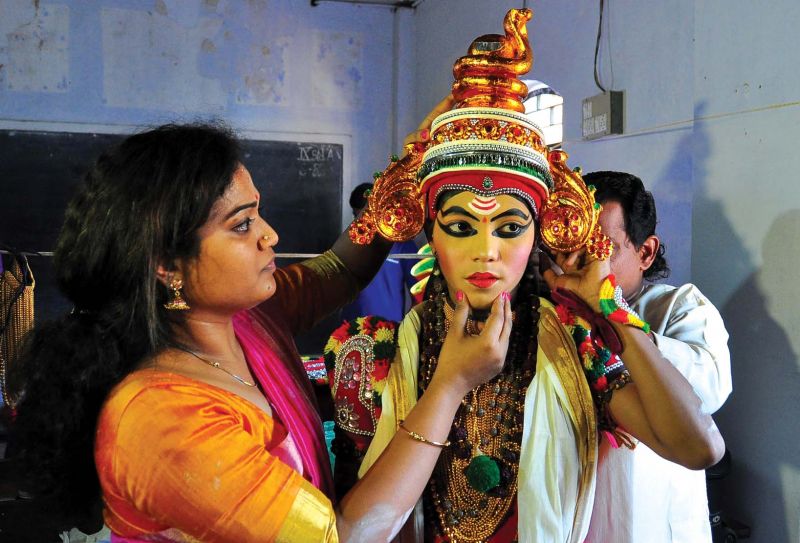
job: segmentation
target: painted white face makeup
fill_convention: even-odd
[[[500,208],[496,198],[492,197],[486,198],[476,195],[468,205],[468,208],[480,215],[488,215]]]

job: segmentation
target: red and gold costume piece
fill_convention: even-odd
[[[543,136],[537,126],[530,123],[521,113],[518,119],[513,116],[502,117],[498,116],[493,118],[491,108],[475,108],[476,111],[485,111],[485,116],[477,122],[472,121],[464,110],[455,110],[438,118],[433,128],[433,140],[438,145],[464,140],[475,139],[504,141],[510,144],[532,147],[536,149],[544,149]]]
[[[587,186],[580,175],[579,171],[570,169],[566,164],[567,154],[560,150],[554,150],[549,155],[551,170],[556,186],[549,196],[545,209],[542,214],[540,226],[542,238],[546,246],[558,252],[570,252],[585,246],[588,253],[600,261],[610,257],[613,251],[613,245],[609,238],[603,234],[598,221],[602,207],[594,199],[595,187]]]
[[[460,107],[487,107],[516,111],[524,114],[525,109],[520,98],[527,96],[527,86],[516,77],[530,71],[533,61],[533,54],[529,44],[526,24],[532,17],[532,11],[527,9],[512,9],[507,14],[504,21],[505,36],[491,34],[478,37],[470,46],[467,55],[457,60],[453,70],[455,81],[452,87],[452,92]]]
[[[371,242],[376,232],[386,239],[395,242],[411,240],[421,229],[424,219],[423,208],[419,200],[416,173],[421,163],[426,144],[420,143],[413,143],[405,146],[404,155],[401,159],[392,161],[385,171],[377,175],[373,188],[368,197],[366,209],[358,219],[351,224],[349,234],[352,241],[358,244],[367,244]]]
[[[329,385],[335,401],[335,421],[338,427],[347,432],[361,455],[365,451],[381,413],[381,397],[390,363],[395,351],[395,338],[397,323],[372,316],[365,316],[344,323],[333,332],[325,347],[323,357],[329,373]]]
[[[500,194],[514,194],[524,199],[537,214],[552,187],[552,181],[541,130],[523,115],[513,111],[484,107],[476,108],[456,109],[439,116],[432,125],[434,143],[425,153],[422,165],[418,173],[421,194],[424,198],[427,218],[434,219],[435,207],[439,195],[446,190],[467,190],[483,197],[491,197]]]

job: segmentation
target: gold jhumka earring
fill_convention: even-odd
[[[183,287],[182,280],[178,278],[172,278],[168,287],[172,290],[172,299],[163,306],[168,310],[179,311],[184,311],[190,309],[190,307],[183,298],[180,291]]]

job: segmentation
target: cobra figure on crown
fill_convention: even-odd
[[[507,291],[512,298],[513,322],[504,369],[496,378],[472,390],[463,400],[426,492],[400,536],[403,541],[583,541],[591,512],[599,436],[623,437],[606,410],[612,392],[631,382],[627,369],[590,323],[566,306],[543,296],[529,258],[541,242],[557,253],[584,250],[588,260],[601,267],[613,248],[597,224],[600,207],[578,173],[566,166],[567,153],[546,148],[541,130],[524,115],[525,84],[517,78],[531,68],[533,59],[526,28],[531,10],[511,10],[505,18],[505,35],[484,35],[473,42],[467,55],[455,62],[453,91],[456,107],[434,120],[428,140],[407,145],[405,155],[377,177],[365,214],[350,228],[353,241],[367,243],[376,233],[392,241],[410,240],[424,228],[436,260],[427,279],[424,298],[399,325],[372,315],[344,323],[331,337],[324,352],[336,408],[336,476],[340,491],[353,484],[357,473],[364,474],[388,444],[436,371],[439,353],[450,328],[456,297],[466,296],[472,310],[465,332],[479,334],[494,299]]]

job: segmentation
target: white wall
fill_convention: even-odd
[[[401,112],[393,102],[413,98],[413,70],[409,69],[412,18],[411,11],[323,2],[313,8],[307,0],[90,0],[80,1],[0,0],[0,127],[86,131],[127,131],[139,126],[216,117],[255,137],[286,139],[310,135],[312,140],[344,142],[350,177],[345,180],[345,197],[351,186],[370,179],[373,171],[385,168],[397,135],[412,128],[408,106]],[[393,77],[394,71],[404,69],[403,77]]]
[[[613,89],[626,91],[626,135],[589,142],[580,141],[580,101],[599,92],[593,81],[593,60],[599,2],[545,2],[527,2],[535,17],[528,26],[535,57],[531,75],[550,84],[565,96],[565,144],[572,165],[581,165],[585,170],[612,169],[635,172],[655,194],[660,216],[659,232],[666,241],[673,283],[695,282],[722,311],[731,335],[735,392],[716,417],[734,459],[733,471],[724,481],[724,512],[753,528],[753,542],[800,542],[800,326],[800,189],[796,180],[800,159],[798,151],[800,55],[795,27],[800,18],[800,4],[794,0],[756,3],[741,0],[648,2],[608,0],[601,58],[602,82],[612,86],[611,69],[613,60]],[[502,33],[501,22],[506,10],[520,4],[471,0],[425,0],[416,11],[418,81],[425,82],[417,108],[418,117],[450,88],[452,61],[466,53],[470,41],[482,33]]]

